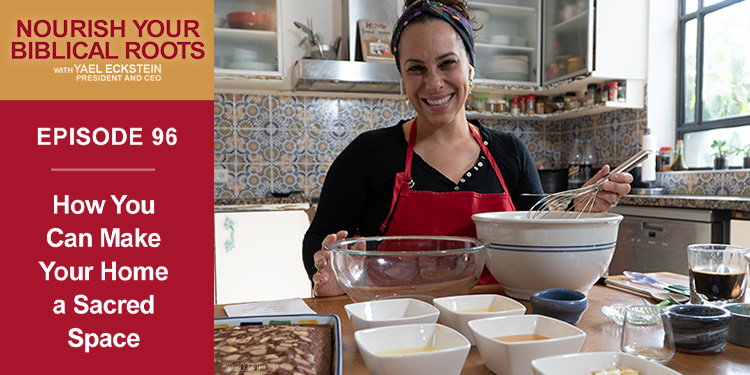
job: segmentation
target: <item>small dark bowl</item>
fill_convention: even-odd
[[[561,320],[567,323],[574,325],[579,322],[588,305],[588,301],[586,295],[580,292],[568,289],[560,288],[553,288],[536,292],[530,296],[530,300],[533,314],[543,315]]]
[[[727,309],[706,305],[674,305],[667,308],[673,330],[675,348],[679,351],[697,354],[721,353],[726,345],[731,314]]]
[[[728,341],[734,344],[746,347],[750,347],[750,303],[732,303],[724,306],[724,308],[732,313],[730,321],[728,337]]]

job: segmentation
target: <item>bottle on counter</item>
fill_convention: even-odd
[[[689,169],[684,158],[684,144],[683,140],[678,140],[676,143],[676,148],[674,157],[674,161],[670,168],[673,171],[684,171]]]
[[[583,155],[582,141],[577,138],[571,148],[568,159],[569,163],[568,176],[568,189],[573,189],[580,188],[586,181],[583,174],[582,166],[584,158]]]

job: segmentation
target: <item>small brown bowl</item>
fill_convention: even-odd
[[[227,23],[231,28],[240,29],[263,30],[270,30],[271,20],[269,15],[264,13],[251,11],[235,11],[227,14]]]

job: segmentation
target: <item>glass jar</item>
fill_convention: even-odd
[[[608,95],[608,101],[611,102],[617,102],[618,92],[618,83],[616,82],[611,82],[607,85]]]
[[[488,101],[488,109],[487,107],[488,112],[492,112],[493,113],[497,112],[498,103],[497,100],[496,100],[493,99]]]
[[[608,93],[607,88],[605,83],[603,83],[599,85],[597,92],[598,93],[597,100],[598,103],[604,103],[607,101]]]
[[[468,96],[465,103],[465,110],[468,111],[474,111],[475,109],[474,100],[474,96],[472,95],[468,95]]]
[[[519,98],[513,98],[511,101],[510,109],[510,113],[515,115],[520,113],[520,107]]]
[[[619,81],[618,84],[617,98],[617,102],[623,102],[623,104],[626,100],[626,85],[625,81]]]
[[[546,105],[543,97],[538,97],[536,101],[536,111],[534,111],[538,114],[543,114],[546,112],[545,109],[545,105]]]
[[[477,112],[478,111],[483,112],[487,110],[488,101],[488,97],[476,97],[474,100],[474,106]]]
[[[595,104],[596,102],[596,94],[597,88],[596,84],[588,84],[586,93],[585,106],[591,106]]]
[[[498,113],[507,113],[508,111],[508,104],[506,100],[505,99],[498,101]]]
[[[663,172],[670,171],[671,165],[671,159],[672,149],[668,146],[660,147],[659,154],[660,157],[658,166],[659,170]]]
[[[536,99],[534,95],[528,95],[526,98],[526,107],[525,112],[528,114],[533,114],[535,113],[536,105]]]
[[[575,92],[567,92],[564,96],[564,109],[567,110],[578,108],[579,104],[577,101]]]

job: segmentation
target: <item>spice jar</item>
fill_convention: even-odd
[[[617,101],[618,89],[618,83],[616,82],[611,82],[607,85],[608,93],[608,101],[612,102],[616,102]]]
[[[465,103],[465,110],[468,111],[473,111],[475,110],[474,101],[474,96],[472,95],[468,95],[468,96]]]
[[[474,106],[477,111],[483,112],[487,110],[488,101],[488,97],[476,97],[474,100]]]
[[[596,84],[588,84],[586,93],[585,106],[591,106],[595,104],[596,102],[596,94],[597,88]]]
[[[607,88],[605,83],[603,83],[599,85],[597,92],[598,96],[597,97],[597,102],[600,103],[605,103],[607,100],[608,95]]]
[[[625,81],[619,81],[618,84],[617,98],[617,102],[625,102],[626,100],[626,85]]]
[[[575,92],[567,92],[564,96],[564,104],[565,110],[568,110],[578,108],[579,104],[577,101]]]
[[[660,148],[659,153],[660,158],[658,167],[660,171],[665,172],[670,171],[671,163],[671,158],[672,150],[670,146],[665,146]]]
[[[536,103],[536,99],[534,95],[528,95],[526,98],[526,107],[525,112],[528,114],[534,114],[535,112]]]
[[[513,114],[519,114],[520,112],[520,107],[519,98],[513,98],[511,101],[510,109],[510,113]]]
[[[534,111],[538,114],[543,114],[546,112],[545,109],[545,103],[543,99],[545,98],[541,97],[538,97],[536,101],[536,111]]]
[[[498,102],[498,101],[493,99],[488,101],[488,106],[487,110],[492,113],[497,112]]]
[[[497,111],[496,112],[500,113],[504,113],[508,112],[508,105],[507,101],[503,99],[504,100],[499,100],[498,105]]]

